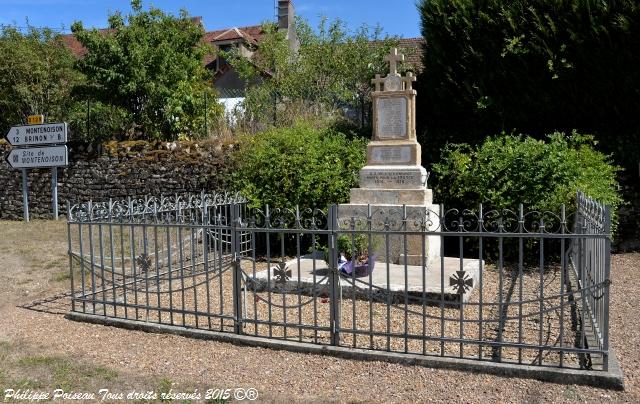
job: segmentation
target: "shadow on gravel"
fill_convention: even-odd
[[[38,312],[42,312],[52,314],[59,314],[63,315],[68,313],[71,303],[70,297],[72,292],[64,292],[54,295],[36,300],[26,304],[17,306],[17,307],[35,311]]]

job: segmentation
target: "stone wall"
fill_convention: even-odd
[[[72,203],[90,200],[100,201],[131,196],[155,195],[220,190],[226,187],[226,170],[229,152],[233,145],[213,142],[157,142],[130,141],[118,143],[112,142],[96,147],[69,143],[69,167],[58,169],[58,197],[60,214],[65,214],[68,200]],[[0,219],[21,219],[23,214],[22,207],[22,181],[21,170],[11,169],[4,159],[11,147],[4,141],[0,141]],[[30,218],[52,218],[51,195],[51,169],[33,169],[28,172]]]

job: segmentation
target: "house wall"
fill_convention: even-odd
[[[245,84],[235,69],[229,67],[229,70],[215,81],[214,86],[220,94],[220,98],[227,98],[234,97],[243,96],[245,91]]]

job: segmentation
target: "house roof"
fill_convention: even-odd
[[[65,34],[60,36],[63,43],[75,56],[80,57],[84,56],[87,52],[83,45],[79,42],[73,34]],[[113,31],[112,29],[99,29],[98,31],[103,34],[107,34]]]
[[[257,44],[264,37],[265,33],[261,25],[253,25],[255,26],[235,27],[205,32],[204,39],[205,43],[213,43],[225,41],[231,41],[243,39],[252,44]],[[73,34],[66,34],[61,36],[62,40],[66,47],[70,49],[72,53],[78,57],[82,57],[86,54],[86,50]],[[202,25],[202,17],[193,17],[192,21],[197,24]],[[112,31],[111,29],[98,29],[102,33],[108,33]],[[210,63],[212,60],[205,60],[205,63]]]
[[[266,33],[261,25],[252,25],[254,26],[235,27],[205,32],[204,39],[205,43],[212,43],[228,41],[234,41],[243,39],[249,43],[256,45],[262,40]],[[405,61],[413,67],[419,73],[422,69],[422,58],[423,50],[422,45],[425,41],[421,38],[400,38],[398,46],[405,55]],[[77,57],[81,57],[86,54],[86,50],[73,34],[62,35],[62,41]],[[204,63],[207,65],[216,59],[213,55],[206,55]],[[202,17],[193,17],[192,22],[202,25]],[[106,34],[112,31],[111,29],[100,29],[99,31]]]
[[[422,60],[424,39],[422,38],[401,38],[399,40],[398,47],[401,52],[405,54],[405,63],[409,64],[415,69],[417,73],[421,72],[423,68]]]
[[[254,25],[256,26],[235,27],[207,32],[204,38],[206,42],[211,43],[222,41],[227,41],[231,40],[244,39],[251,43],[256,44],[264,37],[265,33],[261,25]]]

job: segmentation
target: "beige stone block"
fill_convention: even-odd
[[[375,189],[389,189],[393,190],[402,189],[422,189],[426,188],[427,182],[427,172],[422,166],[367,166],[360,170],[359,177],[360,178],[359,185],[362,188]]]
[[[365,218],[370,208],[375,221],[381,218],[375,213],[382,210],[394,224],[390,230],[389,234],[378,241],[378,253],[382,261],[400,264],[404,264],[406,259],[408,265],[422,265],[424,258],[429,268],[437,265],[440,258],[441,244],[441,235],[430,235],[429,231],[436,232],[440,230],[440,223],[438,215],[439,207],[433,204],[413,205],[405,205],[410,230],[416,230],[415,220],[425,220],[426,232],[422,235],[404,235],[396,232],[400,230],[402,215],[402,205],[390,204],[374,204],[368,206],[364,204],[351,203],[338,205],[338,221],[343,224],[350,223],[352,217],[356,219],[355,223],[365,223],[361,220]],[[388,241],[388,256],[386,255],[387,245]],[[365,225],[364,230],[369,227]]]
[[[415,165],[419,166],[421,163],[421,145],[414,140],[404,141],[371,141],[367,147],[367,165]]]
[[[350,204],[364,204],[405,205],[422,205],[431,204],[433,199],[431,189],[381,189],[355,188],[350,191]]]

